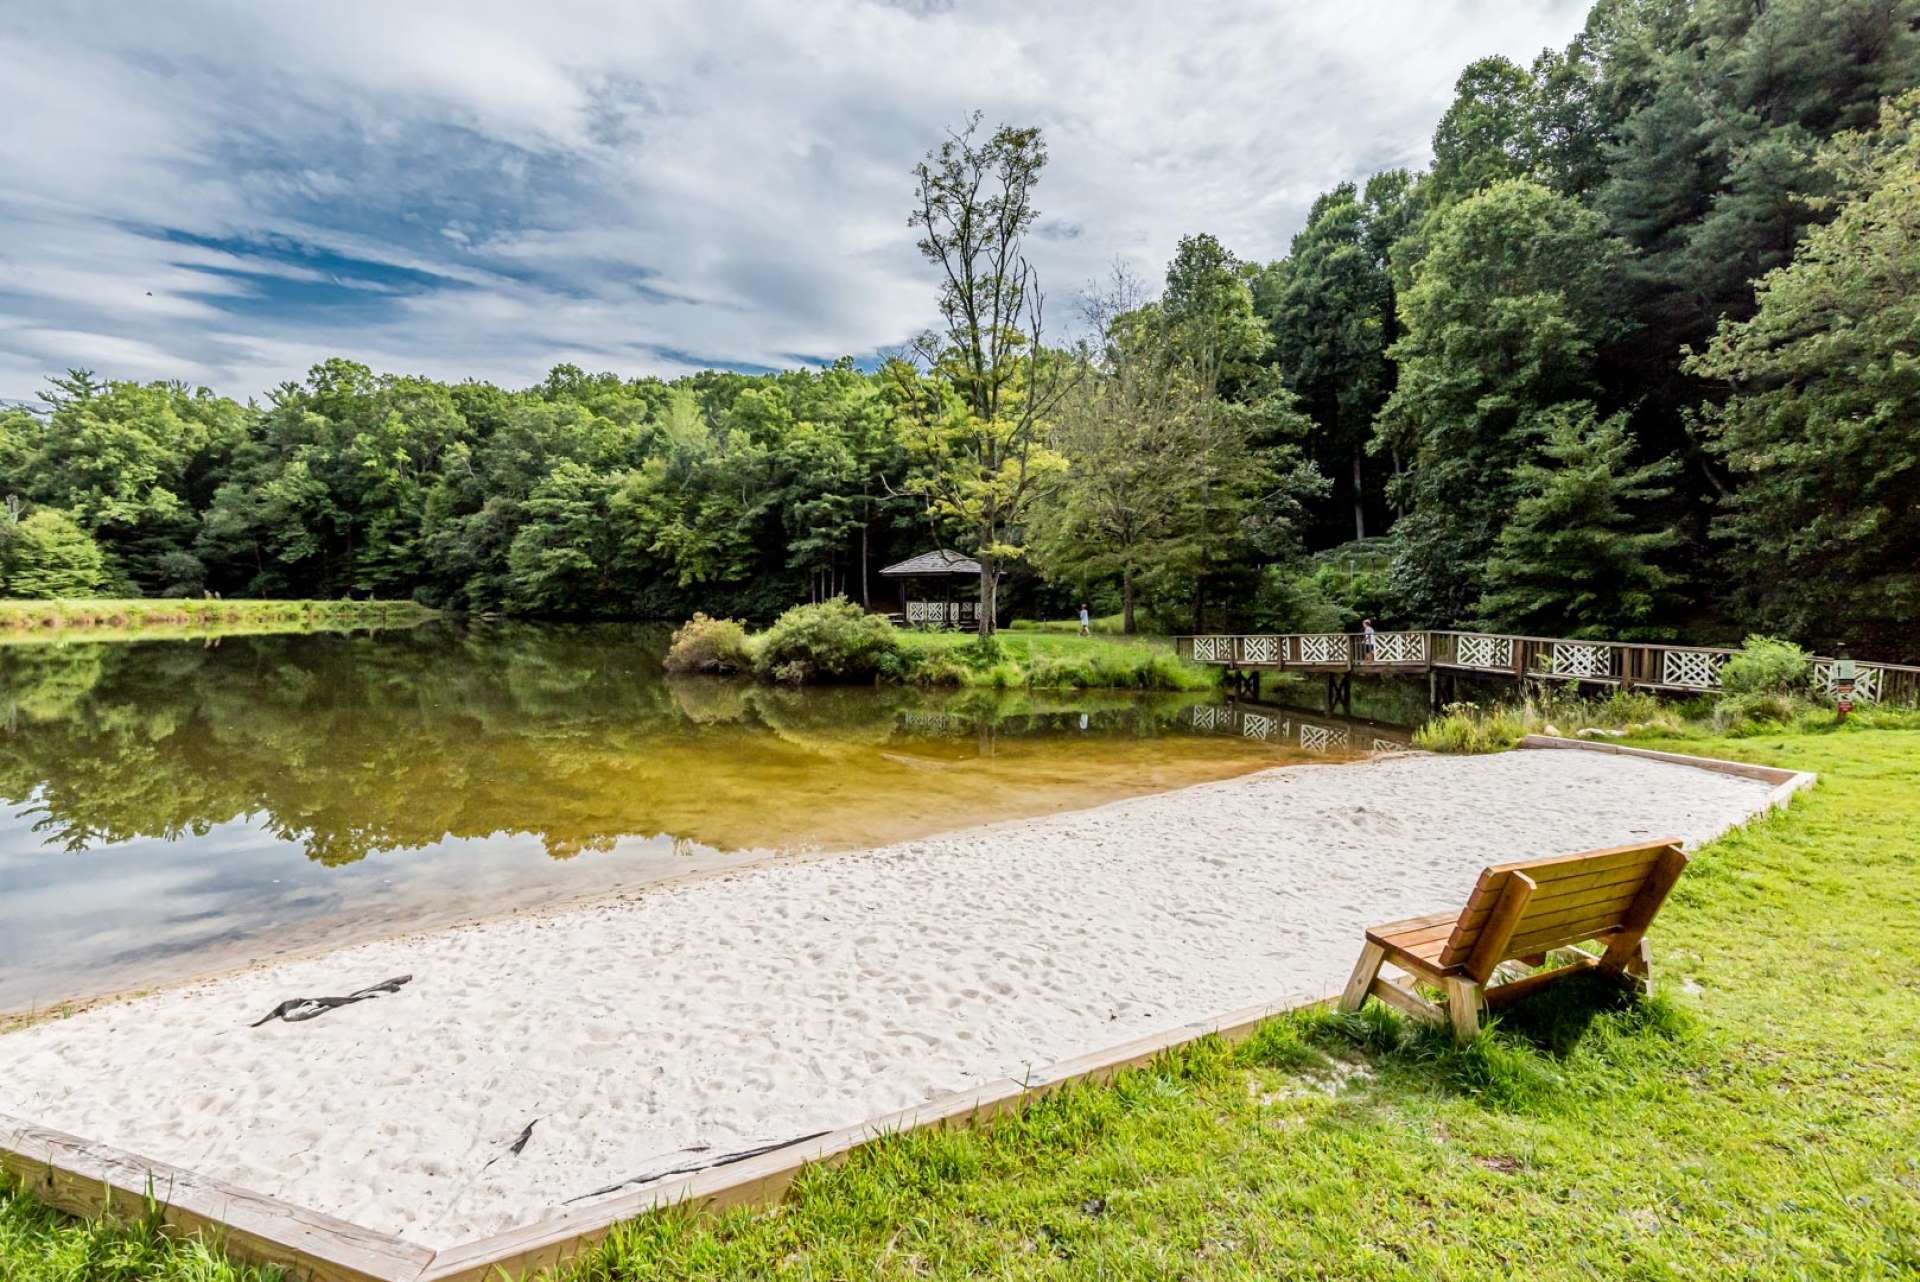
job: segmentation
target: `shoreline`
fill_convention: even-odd
[[[1365,925],[1460,900],[1485,864],[1657,835],[1701,841],[1765,808],[1767,785],[1672,764],[1597,754],[1532,752],[1477,758],[1402,756],[1306,771],[1287,767],[1040,818],[1017,819],[862,852],[768,861],[605,900],[283,960],[5,1034],[18,1069],[0,1084],[0,1110],[438,1246],[529,1221],[699,1144],[719,1153],[863,1120],[1150,1031],[1195,1013],[1324,994],[1345,974]],[[393,975],[413,973],[409,987],[304,1024],[245,1027],[279,999],[349,990]],[[532,1117],[539,1124],[527,1153],[490,1163]]]
[[[1269,770],[1343,765],[1356,758],[1333,759],[1288,761],[1278,765],[1241,760],[1192,767],[1189,779],[1146,787],[1080,785],[1062,788],[1063,796],[1031,809],[976,823],[950,823],[924,829],[912,826],[882,845],[766,846],[735,850],[704,849],[695,857],[716,861],[710,865],[653,877],[640,871],[632,880],[605,881],[575,890],[560,884],[530,901],[484,910],[460,910],[411,918],[404,924],[378,920],[357,929],[349,923],[359,915],[349,910],[297,924],[288,932],[294,942],[277,948],[262,938],[245,941],[177,974],[151,981],[138,981],[39,1004],[0,1009],[0,1034],[78,1015],[120,1002],[163,995],[192,985],[226,979],[276,965],[308,960],[347,948],[388,942],[523,918],[567,913],[756,868],[864,856],[903,842],[933,839],[1004,823],[1019,823],[1133,799],[1162,796],[1209,784],[1231,781]]]

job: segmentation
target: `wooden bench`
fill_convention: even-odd
[[[1372,928],[1339,1004],[1342,1011],[1358,1011],[1369,995],[1421,1020],[1436,1023],[1450,1021],[1462,1041],[1478,1033],[1482,1009],[1498,1006],[1579,971],[1594,967],[1630,975],[1651,993],[1651,971],[1645,932],[1689,861],[1676,838],[1502,865],[1484,869],[1466,906],[1457,911],[1412,918]],[[1516,960],[1535,967],[1545,965],[1551,953],[1567,960],[1566,965],[1490,986],[1498,966]],[[1389,962],[1445,996],[1437,1005],[1415,990],[1382,978],[1381,967]],[[1574,946],[1590,939],[1606,939],[1605,952],[1599,956]]]

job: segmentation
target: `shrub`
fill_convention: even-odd
[[[752,657],[746,633],[740,622],[729,619],[715,619],[698,612],[687,623],[673,633],[671,645],[662,663],[669,673],[684,674],[729,675],[745,671],[752,667]]]
[[[1809,687],[1812,668],[1810,655],[1797,645],[1781,639],[1755,635],[1748,637],[1740,652],[1730,657],[1719,671],[1724,695],[1714,707],[1714,724],[1725,732],[1760,724],[1785,723],[1797,716],[1799,700]]]
[[[1511,747],[1532,729],[1524,712],[1504,705],[1483,710],[1470,704],[1455,703],[1447,706],[1442,715],[1419,727],[1411,738],[1416,747],[1432,752],[1466,754],[1500,751]]]
[[[1729,695],[1768,694],[1791,696],[1800,693],[1807,687],[1811,674],[1811,656],[1797,645],[1781,639],[1755,635],[1747,638],[1741,650],[1727,660],[1720,670],[1721,685]]]
[[[1736,733],[1773,725],[1784,725],[1794,720],[1800,711],[1800,704],[1786,695],[1764,691],[1726,695],[1715,704],[1713,719],[1715,728],[1724,732]]]
[[[849,681],[868,679],[898,663],[899,639],[891,623],[840,596],[824,602],[793,607],[780,616],[758,640],[753,670],[764,679],[800,682],[816,680]]]

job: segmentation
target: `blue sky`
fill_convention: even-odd
[[[0,54],[9,118],[0,143],[0,399],[30,398],[48,373],[83,365],[107,377],[179,379],[253,396],[337,353],[390,371],[528,384],[561,360],[629,374],[783,366],[888,350],[931,322],[935,283],[906,226],[913,163],[970,110],[1044,128],[1050,148],[1036,258],[1057,315],[1117,261],[1156,281],[1181,234],[1209,230],[1245,258],[1279,257],[1318,191],[1390,164],[1422,165],[1455,76],[1470,58],[1497,51],[1524,60],[1577,31],[1587,6],[1578,0],[1288,0],[1209,3],[765,2],[418,0],[297,5],[259,0],[42,2],[0,10]]]

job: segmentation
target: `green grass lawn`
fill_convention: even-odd
[[[1562,984],[1463,1050],[1381,1015],[1285,1017],[1238,1049],[1205,1042],[1104,1088],[1076,1087],[979,1131],[900,1137],[808,1174],[781,1208],[701,1222],[673,1214],[636,1222],[571,1271],[578,1279],[919,1278],[1913,1278],[1920,1267],[1920,732],[1860,729],[1653,745],[1821,771],[1821,785],[1791,808],[1703,849],[1652,932],[1660,998],[1630,1005],[1600,984]],[[0,1275],[13,1282],[95,1277],[219,1278],[229,1271],[196,1246],[168,1244],[146,1229],[77,1224],[45,1213],[24,1196],[0,1194]]]
[[[1163,636],[1080,636],[1076,633],[1001,631],[995,635],[990,653],[980,651],[975,634],[967,632],[900,631],[901,648],[913,659],[906,680],[923,685],[1001,688],[1205,690],[1219,683],[1219,670],[1191,663],[1175,655],[1171,639]]]

